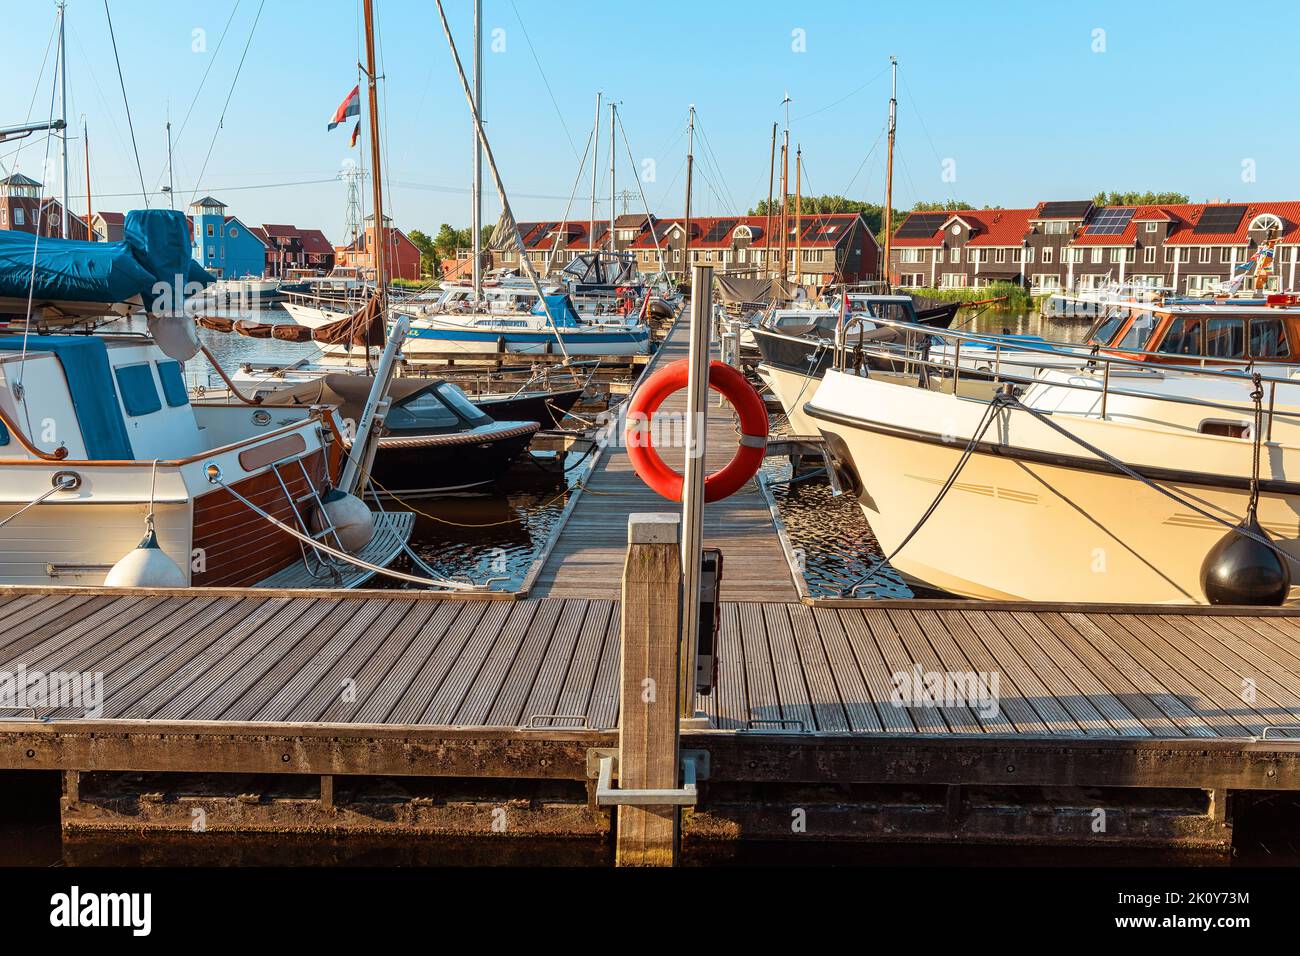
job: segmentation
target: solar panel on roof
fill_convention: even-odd
[[[712,242],[719,241],[723,238],[734,228],[738,221],[737,219],[725,219],[714,223],[701,241],[704,242]]]
[[[948,218],[948,213],[913,213],[903,224],[895,234],[896,238],[929,238]]]
[[[1124,232],[1133,217],[1136,210],[1132,208],[1103,208],[1096,213],[1090,221],[1085,231],[1088,235],[1118,235]]]
[[[839,224],[832,222],[815,221],[806,227],[803,237],[804,241],[821,241],[833,238],[839,230]]]
[[[1043,219],[1083,219],[1091,208],[1093,203],[1089,200],[1080,201],[1055,201],[1045,203],[1040,212],[1038,218]]]
[[[1247,207],[1241,204],[1233,206],[1214,206],[1206,208],[1193,228],[1192,233],[1207,234],[1236,233]]]

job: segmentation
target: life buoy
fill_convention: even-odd
[[[723,469],[705,478],[705,502],[713,502],[731,496],[756,474],[763,461],[769,427],[766,407],[760,395],[741,373],[725,363],[712,361],[709,368],[709,387],[726,397],[739,414],[741,434],[740,443],[735,455]],[[681,501],[684,477],[666,464],[654,448],[650,426],[655,413],[667,397],[688,385],[689,361],[682,359],[665,366],[640,385],[631,399],[627,418],[626,437],[629,457],[638,476],[652,489],[668,500]]]

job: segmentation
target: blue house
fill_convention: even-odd
[[[206,195],[189,206],[193,227],[193,258],[217,278],[236,278],[264,275],[267,257],[267,245],[237,217],[226,215],[226,204]]]

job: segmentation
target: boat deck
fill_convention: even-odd
[[[830,609],[794,603],[725,603],[717,688],[698,702],[716,731],[781,730],[823,735],[1009,735],[1026,738],[1254,738],[1271,728],[1300,727],[1300,616],[1292,612],[1247,613],[1205,609],[1114,608],[1085,610],[1049,605],[993,608],[955,601],[881,601]],[[0,670],[103,673],[103,720],[271,722],[462,727],[609,729],[618,725],[619,619],[618,602],[602,599],[459,600],[370,592],[363,596],[275,596],[245,591],[158,595],[63,589],[37,592],[16,589],[0,593]],[[896,701],[897,675],[923,672],[989,675],[997,706],[934,706]],[[78,718],[77,709],[35,709],[37,718]]]

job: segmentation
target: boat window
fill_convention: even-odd
[[[126,413],[131,416],[144,416],[160,410],[162,406],[149,363],[145,362],[114,368],[119,393]]]
[[[1250,356],[1262,358],[1279,358],[1289,356],[1290,350],[1283,321],[1279,318],[1250,319]]]
[[[440,400],[432,389],[420,393],[390,410],[386,420],[387,426],[409,428],[417,427],[436,428],[452,428],[460,424],[458,416]]]
[[[448,382],[442,382],[437,387],[437,391],[441,399],[467,421],[476,424],[489,417],[469,399],[463,391],[457,386]]]
[[[1154,317],[1148,312],[1142,312],[1137,314],[1124,335],[1118,347],[1124,349],[1138,351],[1145,351],[1156,324]]]
[[[1201,322],[1198,318],[1179,317],[1172,322],[1159,345],[1157,351],[1164,354],[1189,355],[1199,355],[1204,354],[1201,339]]]
[[[1240,318],[1215,318],[1208,320],[1206,327],[1206,356],[1222,358],[1243,358],[1245,354],[1245,321]]]
[[[1113,315],[1101,321],[1088,339],[1088,344],[1103,345],[1109,345],[1121,328],[1128,321],[1128,313],[1122,312]]]
[[[3,421],[0,421],[0,446],[8,445],[10,440],[10,435],[8,430]]]
[[[1201,422],[1198,427],[1198,431],[1203,434],[1236,438],[1250,438],[1252,428],[1250,423],[1208,419]]]
[[[176,361],[160,361],[156,363],[163,393],[169,407],[179,407],[188,403],[188,396],[180,363]]]

